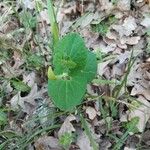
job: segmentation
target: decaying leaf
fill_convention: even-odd
[[[11,104],[12,109],[17,110],[15,109],[19,109],[20,106],[22,108],[24,112],[29,113],[29,110],[26,108],[25,103],[28,103],[32,105],[33,106],[35,106],[36,105],[35,100],[35,99],[40,98],[42,98],[43,93],[47,92],[46,91],[46,89],[41,89],[41,91],[38,91],[38,87],[36,83],[35,82],[35,75],[36,74],[32,73],[27,76],[24,75],[24,82],[28,84],[27,85],[31,88],[31,90],[28,95],[23,97],[21,96],[21,92],[19,92],[11,98],[10,102]],[[31,109],[30,111],[32,111]]]
[[[143,96],[148,100],[150,100],[150,91],[149,93],[150,89],[147,89],[143,87],[143,86],[138,83],[139,84],[135,84],[131,92],[132,97],[133,96],[138,95],[142,95]]]
[[[120,36],[121,37],[125,35],[126,36],[130,36],[137,27],[136,21],[134,17],[130,16],[126,18],[125,19],[122,25],[113,25],[112,28],[118,32]]]
[[[46,135],[42,137],[41,137],[36,141],[35,141],[34,145],[36,149],[37,150],[62,150],[62,148],[60,147],[58,139],[51,136],[46,136]]]
[[[78,147],[79,145],[80,150],[86,150],[84,149],[89,150],[93,150],[93,148],[91,147],[89,139],[86,134],[82,131],[81,133],[80,131],[80,135],[78,136],[77,143]]]
[[[48,15],[48,11],[46,10],[44,10],[40,12],[40,15],[39,22],[45,21],[47,24],[50,24],[49,16]]]
[[[105,70],[107,66],[112,60],[107,60],[109,61],[103,62],[98,64],[98,67],[97,71],[100,76],[104,75],[102,74],[107,70]]]
[[[117,0],[117,6],[120,10],[125,11],[129,11],[131,7],[131,0]]]
[[[150,117],[150,102],[147,101],[144,97],[140,96],[139,97],[137,100],[137,102],[139,102],[142,104],[136,108],[134,108],[129,112],[128,117],[129,115],[129,120],[130,120],[135,117],[139,117],[139,124],[138,122],[137,127],[139,131],[139,132],[143,132],[145,128],[145,126]]]
[[[99,0],[100,6],[101,6],[101,10],[111,11],[114,7],[112,3],[113,2],[111,2],[108,0]]]
[[[88,114],[89,119],[93,120],[97,115],[97,113],[95,109],[91,107],[87,107],[86,110],[87,115]]]
[[[147,28],[149,28],[150,26],[150,16],[147,16],[142,20],[141,25],[142,25]]]
[[[71,133],[75,131],[75,129],[72,124],[71,121],[76,120],[76,117],[72,115],[71,115],[67,117],[61,127],[59,131],[58,132],[58,137],[60,137],[67,132],[67,133]]]
[[[31,0],[26,0],[22,1],[23,3],[25,8],[28,9],[34,9],[35,7],[35,1]]]
[[[137,150],[135,148],[125,147],[124,150]]]

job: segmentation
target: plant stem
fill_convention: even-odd
[[[47,0],[48,13],[50,21],[51,26],[51,30],[53,41],[53,46],[58,42],[59,38],[59,30],[56,18],[56,16],[53,5],[52,0]]]

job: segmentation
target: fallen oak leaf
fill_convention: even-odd
[[[75,119],[77,118],[73,115],[71,115],[67,117],[61,127],[59,131],[58,132],[58,137],[60,137],[64,134],[67,133],[71,133],[75,131],[75,129],[72,124],[71,121],[77,120]]]

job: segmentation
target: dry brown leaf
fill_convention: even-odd
[[[144,1],[150,5],[150,0],[144,0]]]
[[[117,40],[117,34],[115,32],[109,31],[108,31],[106,35],[106,37],[113,40]]]
[[[141,39],[140,36],[129,37],[125,37],[125,36],[120,39],[121,44],[135,45],[138,44],[139,40]]]
[[[88,107],[86,108],[86,112],[88,115],[89,119],[93,120],[97,115],[97,111],[92,107]]]
[[[35,141],[34,145],[36,150],[61,150],[63,149],[59,146],[59,142],[58,139],[51,136],[42,136],[44,137],[40,137],[37,141]]]
[[[60,137],[67,132],[68,133],[74,132],[75,130],[75,129],[72,124],[71,121],[77,120],[75,119],[77,118],[73,115],[71,115],[67,117],[61,127],[59,131],[58,132],[58,137]]]
[[[101,76],[105,73],[107,66],[112,60],[107,60],[109,61],[99,63],[98,66],[97,72],[99,76],[100,75]]]
[[[147,101],[143,96],[139,96],[139,98],[137,98],[137,102],[138,100],[141,104],[142,103],[139,107],[134,109],[129,112],[128,117],[129,115],[129,120],[130,120],[135,117],[139,117],[139,123],[137,125],[138,130],[141,132],[143,132],[145,128],[145,126],[150,117],[150,102]]]
[[[147,89],[142,86],[138,83],[136,84],[135,84],[131,92],[131,95],[134,96],[141,95],[145,97],[146,99],[150,101],[150,89]]]
[[[4,77],[9,78],[13,78],[21,75],[21,73],[22,75],[24,71],[25,70],[21,69],[16,70],[14,67],[13,69],[13,66],[11,66],[10,62],[7,62],[1,66],[2,72],[3,70]],[[18,67],[19,66],[22,64],[19,62],[15,62],[18,64],[14,66],[17,67],[16,66]]]
[[[125,19],[122,25],[112,25],[112,28],[118,32],[120,36],[121,37],[125,36],[123,35],[127,36],[131,35],[133,32],[137,27],[136,21],[134,17],[130,16],[126,18]]]
[[[114,8],[114,5],[112,4],[113,3],[108,0],[99,0],[100,6],[100,8],[102,11],[105,10],[109,12],[110,11]]]
[[[117,5],[118,8],[122,11],[129,11],[131,6],[131,0],[118,0]]]
[[[142,20],[141,25],[142,25],[147,28],[149,28],[150,26],[150,16],[144,16],[146,17]]]
[[[119,77],[123,75],[125,71],[125,64],[121,64],[120,63],[113,65],[111,78],[112,77],[118,77],[119,75]]]
[[[19,107],[21,107],[23,111],[29,114],[29,113],[34,110],[27,109],[29,108],[25,105],[25,103],[29,103],[30,105],[34,106],[36,105],[35,100],[35,99],[40,98],[42,98],[44,93],[48,90],[44,88],[39,91],[36,83],[35,82],[35,74],[33,72],[27,76],[24,75],[24,79],[23,81],[25,84],[26,82],[28,86],[31,87],[31,91],[30,92],[27,96],[23,97],[21,97],[21,92],[19,92],[14,96],[11,98],[10,102],[12,109],[17,110],[15,109],[19,109]]]
[[[80,150],[93,150],[93,148],[91,147],[89,139],[86,134],[82,131],[81,130],[80,134],[77,139],[77,145],[79,146]]]

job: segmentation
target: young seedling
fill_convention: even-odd
[[[83,39],[76,33],[71,33],[61,38],[63,39],[59,40],[54,48],[53,62],[54,72],[50,68],[48,74],[49,78],[48,85],[48,91],[51,98],[55,105],[62,110],[70,110],[81,103],[83,97],[86,91],[86,85],[94,78],[97,69],[96,56],[86,48]]]
[[[81,38],[79,34],[75,33],[70,33],[60,39],[58,33],[58,27],[53,7],[52,2],[51,0],[48,0],[48,8],[51,25],[51,31],[53,39],[53,64],[54,72],[51,67],[50,69],[49,67],[48,74],[48,93],[51,98],[53,102],[58,108],[62,110],[69,111],[71,110],[81,103],[84,95],[86,91],[86,86],[94,77],[96,73],[97,67],[97,63],[95,54],[88,50],[85,46],[84,40]]]

